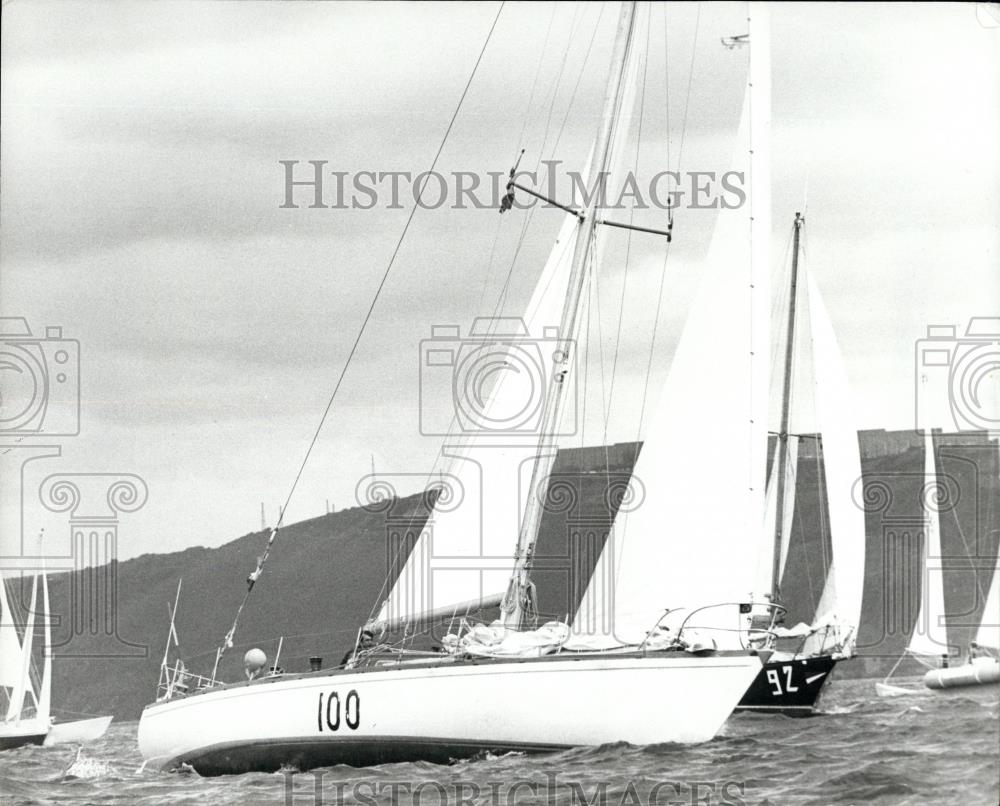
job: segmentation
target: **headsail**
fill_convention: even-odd
[[[853,408],[846,371],[830,319],[814,279],[807,267],[805,272],[815,385],[814,390],[817,424],[822,435],[822,449],[832,551],[832,560],[813,624],[819,630],[806,642],[805,651],[818,653],[847,641],[850,649],[860,621],[864,583],[866,536],[864,514],[854,501],[853,491],[861,476],[860,452],[856,427],[851,416]]]
[[[939,656],[948,653],[947,631],[944,620],[945,616],[939,513],[935,507],[933,497],[938,483],[932,433],[925,429],[925,453],[923,499],[924,515],[924,539],[921,552],[920,575],[921,596],[919,613],[907,648],[912,654],[926,656]]]
[[[769,124],[769,74],[766,12],[755,4],[752,12],[750,74],[732,169],[750,173],[750,200],[739,209],[720,209],[699,286],[632,477],[647,493],[646,503],[627,513],[619,513],[574,619],[576,634],[611,630],[602,636],[609,643],[640,643],[669,607],[682,619],[701,607],[750,600],[756,570],[757,536],[764,523],[764,478],[766,465],[769,332],[768,255],[770,200],[767,131]],[[719,646],[738,638],[739,610],[728,607],[701,611],[690,624],[723,629],[714,635]]]

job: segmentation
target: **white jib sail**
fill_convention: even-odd
[[[733,170],[750,172],[750,200],[739,209],[720,209],[702,277],[632,477],[646,492],[645,502],[628,513],[620,511],[573,621],[576,643],[639,644],[658,621],[675,628],[698,608],[686,626],[711,629],[718,646],[739,645],[746,625],[736,606],[714,606],[750,601],[755,583],[760,532],[764,523],[764,478],[766,470],[769,333],[768,247],[770,222],[770,199],[767,133],[770,117],[766,19],[755,9],[752,19],[750,80],[743,109]]]
[[[830,319],[814,279],[805,265],[805,272],[814,379],[814,400],[818,429],[821,434],[832,553],[832,560],[814,621],[814,627],[831,627],[830,632],[820,629],[806,644],[806,651],[820,652],[847,639],[851,647],[860,621],[864,583],[866,534],[864,512],[854,501],[853,492],[861,477],[860,451],[856,427],[851,416],[853,408],[846,371]]]
[[[925,457],[923,499],[924,515],[924,540],[921,554],[920,571],[921,596],[919,613],[907,648],[912,654],[926,656],[940,656],[948,652],[943,583],[939,515],[933,500],[933,492],[938,484],[932,434],[929,430],[924,430]]]

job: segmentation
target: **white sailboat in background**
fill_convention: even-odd
[[[440,588],[426,574],[428,552],[418,543],[368,630],[375,634],[402,623],[413,630],[443,614],[460,614],[485,604],[501,603],[502,623],[470,626],[434,653],[360,642],[348,667],[258,678],[250,667],[247,682],[225,685],[184,672],[184,689],[169,677],[159,700],[144,709],[137,738],[143,755],[153,766],[191,765],[203,775],[274,769],[290,764],[302,769],[339,763],[358,765],[409,760],[445,761],[487,750],[549,751],[566,747],[624,741],[640,744],[702,742],[714,737],[761,668],[761,658],[732,635],[744,635],[753,579],[755,538],[763,522],[767,385],[767,310],[766,253],[769,199],[765,194],[753,225],[746,210],[719,217],[749,224],[739,243],[757,226],[766,234],[753,242],[758,255],[740,254],[735,267],[714,252],[709,272],[729,277],[722,300],[737,318],[730,324],[727,372],[718,438],[736,462],[719,479],[692,479],[681,458],[669,453],[680,438],[699,455],[707,449],[683,436],[692,423],[674,421],[672,408],[690,411],[705,403],[701,390],[668,383],[654,433],[643,448],[641,469],[658,487],[675,479],[713,511],[728,510],[727,528],[742,530],[736,537],[698,522],[706,508],[682,516],[665,534],[662,515],[629,525],[623,540],[609,540],[604,553],[623,568],[607,609],[626,603],[615,615],[613,633],[580,631],[580,613],[571,639],[568,625],[552,624],[530,631],[533,602],[531,564],[558,432],[571,342],[552,356],[551,371],[525,501],[514,483],[483,492],[520,515],[520,526],[507,531],[506,540],[515,555],[485,581],[460,573]],[[554,319],[561,338],[572,340],[580,329],[580,301],[592,275],[602,194],[597,194],[565,224],[540,286],[565,288]],[[611,166],[614,135],[623,114],[636,26],[635,3],[622,4],[600,131],[589,172],[589,187],[597,187]],[[695,629],[662,623],[666,613],[713,613]],[[526,319],[534,326],[549,316],[546,291],[537,292]],[[444,506],[436,506],[431,525],[449,535],[451,521]],[[686,339],[693,342],[708,324],[695,315]],[[718,535],[739,554],[728,556],[713,547]],[[672,543],[670,563],[661,566],[663,544]],[[741,246],[718,244],[727,259]],[[504,392],[501,383],[490,403],[500,407]]]
[[[0,575],[0,605],[3,609],[0,619],[0,683],[7,695],[7,705],[0,728],[0,749],[7,749],[27,744],[42,744],[48,734],[50,723],[51,659],[46,657],[44,671],[37,687],[31,682],[31,665],[38,582],[38,576],[33,581],[28,617],[22,639],[18,634],[5,582]],[[48,590],[43,576],[43,599],[45,610],[48,611]],[[46,619],[45,626],[47,646],[49,626]]]
[[[974,645],[966,663],[956,667],[948,666],[949,648],[946,626],[940,523],[939,514],[932,501],[938,481],[932,432],[927,428],[924,437],[924,481],[922,501],[924,509],[924,538],[920,560],[921,582],[921,600],[916,623],[905,651],[882,682],[876,684],[876,692],[883,697],[900,696],[925,692],[927,688],[938,689],[1000,682],[1000,563],[999,556]],[[906,656],[915,657],[928,668],[923,680],[926,688],[913,688],[890,684],[890,680]],[[941,659],[942,668],[934,668],[931,659]]]
[[[805,439],[822,439],[823,472],[817,479],[816,497],[825,487],[832,559],[812,622],[791,627],[772,626],[772,648],[777,638],[800,644],[793,650],[774,653],[737,710],[779,713],[792,716],[814,714],[822,691],[836,662],[852,655],[861,613],[865,566],[865,525],[863,512],[854,504],[853,489],[861,474],[860,447],[851,415],[853,409],[846,371],[830,319],[800,244],[805,219],[797,213],[794,225],[786,327],[783,337],[784,361],[781,375],[780,418],[768,489],[767,515],[758,560],[758,590],[767,591],[771,601],[783,605],[793,604],[782,600],[781,586],[791,542],[797,480],[796,475],[800,442]],[[821,531],[821,523],[805,525],[805,530]],[[806,538],[813,545],[821,545],[821,539]]]
[[[0,576],[0,687],[6,693],[7,703],[0,726],[0,749],[10,749],[28,744],[45,745],[80,743],[97,739],[105,733],[112,720],[109,716],[55,723],[51,717],[52,659],[51,654],[51,630],[49,618],[49,596],[47,576],[41,573],[33,578],[31,596],[23,635],[19,637],[5,581]],[[43,655],[43,668],[36,685],[32,679],[32,662],[36,614],[42,617],[44,638]],[[37,609],[39,579],[42,591],[42,609]]]

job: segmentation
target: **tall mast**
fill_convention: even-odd
[[[786,481],[788,450],[788,434],[794,342],[798,265],[800,246],[800,234],[805,219],[797,211],[794,223],[790,292],[785,349],[783,385],[781,405],[781,415],[777,447],[778,453],[777,472],[775,532],[772,572],[772,601],[777,601],[780,595],[780,582]]]
[[[538,489],[541,484],[547,484],[555,461],[555,447],[541,444],[545,437],[556,433],[563,401],[566,375],[571,369],[571,353],[595,230],[597,225],[597,209],[603,198],[616,119],[621,107],[626,68],[634,30],[636,2],[624,2],[620,14],[606,92],[602,120],[587,187],[593,191],[587,205],[579,214],[580,220],[569,281],[567,298],[563,308],[559,332],[563,347],[555,358],[551,380],[547,391],[540,434],[539,455],[533,467],[524,513],[520,527],[512,577],[503,605],[505,625],[515,630],[521,627],[525,613],[525,600],[530,588],[529,576],[533,551],[540,527],[545,491]]]

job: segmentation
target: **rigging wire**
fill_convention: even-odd
[[[637,429],[637,441],[640,439],[648,396],[650,378],[665,288],[666,268],[671,249],[671,241],[665,247],[660,276],[660,281],[648,355]],[[701,3],[698,2],[694,30],[691,57],[681,130],[677,161],[677,173],[679,174],[683,156],[684,144],[690,104],[697,50],[701,11]],[[666,38],[666,7],[664,7],[664,22]],[[665,71],[669,75],[669,64],[665,64]],[[667,81],[668,95],[669,100],[669,85]],[[667,127],[669,133],[669,119]]]
[[[552,9],[529,94],[522,121],[522,126],[514,153],[519,153],[522,148],[524,137],[530,117],[537,86],[558,6],[557,2],[553,0]],[[497,244],[504,222],[504,217],[500,216],[496,227],[480,297],[476,312],[482,312],[484,303],[492,274]]]
[[[282,525],[285,513],[319,437],[349,367],[367,327],[379,298],[384,288],[420,202],[429,177],[433,173],[482,60],[504,8],[505,0],[501,1],[489,30],[430,166],[415,194],[415,200],[366,313],[322,415],[295,476],[276,524],[272,529],[263,554],[258,560],[257,566],[247,579],[247,590],[238,609],[232,625],[217,653],[213,681],[220,660],[227,647],[231,646],[239,618],[268,557],[275,537]]]
[[[512,257],[492,315],[494,318],[500,316],[506,303],[511,279],[536,210],[539,205],[533,204],[526,214],[515,251]],[[553,86],[552,96],[542,142],[539,152],[539,157],[535,164],[534,172],[536,176],[550,135],[552,114],[567,61],[571,43],[578,24],[578,8],[572,20],[568,40],[556,79]],[[574,101],[589,58],[590,52],[603,14],[604,4],[602,4],[572,92],[571,93],[566,113],[549,156],[553,156],[564,131],[569,113]]]

